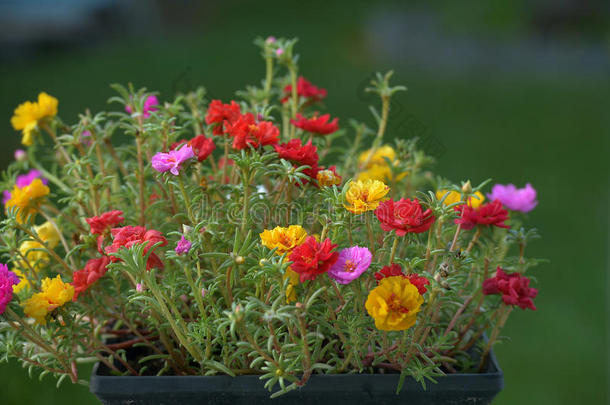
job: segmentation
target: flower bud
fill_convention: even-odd
[[[268,261],[265,259],[260,259],[259,262],[259,266],[262,267],[266,265]]]
[[[242,256],[237,256],[235,259],[235,263],[239,265],[239,264],[243,264],[245,262],[245,258]]]
[[[465,194],[471,194],[473,190],[472,187],[470,180],[467,181],[467,182],[462,185],[462,193]]]
[[[144,288],[143,284],[141,283],[137,283],[136,286],[136,291],[140,293],[143,292]]]
[[[15,160],[19,162],[23,162],[23,161],[27,160],[27,155],[25,151],[21,149],[17,149],[16,151],[15,149],[14,156]]]

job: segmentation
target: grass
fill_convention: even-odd
[[[491,177],[497,182],[522,185],[529,181],[538,189],[540,205],[530,214],[529,225],[537,228],[544,237],[527,248],[530,256],[550,258],[550,262],[534,270],[540,292],[536,302],[539,311],[515,311],[504,332],[512,338],[495,349],[505,374],[506,386],[495,404],[549,404],[604,403],[606,398],[606,323],[608,200],[609,101],[610,83],[571,77],[565,80],[485,75],[440,75],[397,67],[395,82],[406,84],[410,91],[399,96],[397,106],[418,119],[446,150],[438,159],[438,172],[456,181],[471,179],[475,184]],[[60,99],[60,116],[70,123],[87,107],[94,111],[107,108],[105,101],[112,93],[108,83],[130,81],[160,91],[162,99],[179,89],[205,84],[213,97],[228,99],[234,91],[263,77],[263,66],[251,42],[256,35],[288,35],[302,38],[297,48],[302,56],[302,72],[315,83],[328,88],[327,109],[346,123],[349,117],[369,118],[367,103],[358,96],[357,87],[374,70],[391,68],[369,56],[359,27],[366,8],[361,8],[353,19],[332,20],[333,10],[303,7],[252,19],[254,10],[240,10],[230,17],[218,11],[214,24],[198,35],[165,39],[134,39],[84,50],[50,51],[32,60],[0,66],[2,148],[0,162],[8,162],[19,141],[8,123],[13,108],[21,101],[35,97],[39,90],[46,90]],[[0,377],[6,382],[1,395],[3,404],[35,404],[96,403],[85,387],[65,385],[56,391],[49,377],[42,384],[28,378],[26,372],[13,363],[0,365]],[[387,137],[404,136],[407,129],[390,126]]]

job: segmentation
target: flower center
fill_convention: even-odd
[[[387,301],[388,306],[391,311],[396,312],[405,313],[405,314],[409,312],[409,309],[404,307],[401,302],[399,298],[395,295],[397,294],[392,293]]]
[[[346,260],[344,267],[344,271],[351,273],[355,271],[357,266],[355,265],[357,264],[350,260]]]

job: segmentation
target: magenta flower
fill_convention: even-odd
[[[179,255],[187,253],[191,250],[192,243],[183,236],[182,236],[180,240],[179,240],[175,249],[175,252]]]
[[[353,246],[340,251],[337,261],[332,265],[327,274],[336,281],[341,284],[347,284],[359,277],[362,273],[368,269],[371,263],[372,255],[368,248],[364,247]]]
[[[173,150],[168,153],[159,152],[152,157],[152,167],[157,171],[162,173],[168,171],[169,171],[174,175],[178,175],[181,168],[181,164],[195,156],[192,146],[186,145],[178,150]]]
[[[513,211],[519,211],[525,213],[529,212],[535,208],[538,203],[536,199],[537,193],[530,183],[527,183],[525,187],[520,189],[516,188],[516,186],[512,184],[505,185],[499,184],[494,185],[492,189],[492,193],[486,196],[491,200],[499,200],[504,206]]]
[[[16,274],[11,271],[9,271],[6,265],[0,263],[0,314],[4,313],[7,305],[11,300],[13,295],[13,286],[19,284],[20,281]]]
[[[142,114],[144,118],[146,118],[150,117],[150,113],[157,110],[157,107],[159,104],[157,97],[155,95],[151,95],[146,98],[146,99],[143,106],[143,112]],[[133,109],[128,105],[126,105],[125,108],[126,111],[131,114],[133,113]]]
[[[26,174],[17,176],[15,184],[20,188],[26,187],[32,183],[36,178],[40,178],[43,184],[48,184],[48,180],[42,177],[41,173],[37,169],[32,169]],[[2,203],[6,206],[6,202],[11,199],[11,192],[8,190],[4,190],[3,193]]]

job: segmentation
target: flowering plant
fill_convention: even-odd
[[[58,118],[58,101],[46,93],[17,107],[11,123],[22,132],[27,151],[20,151],[3,175],[5,217],[1,223],[0,308],[0,359],[17,358],[25,365],[79,383],[77,363],[99,361],[108,373],[119,375],[171,375],[258,374],[275,396],[304,385],[313,373],[399,373],[422,382],[449,373],[485,370],[488,354],[513,308],[533,309],[536,292],[525,273],[539,261],[525,257],[525,247],[537,234],[522,227],[523,215],[537,204],[534,188],[496,185],[486,198],[487,181],[474,188],[469,181],[456,185],[429,172],[433,159],[417,148],[417,139],[396,139],[392,146],[385,141],[392,95],[406,88],[390,85],[391,73],[376,76],[367,90],[379,96],[381,111],[374,110],[376,131],[355,120],[347,127],[329,114],[318,113],[328,92],[299,76],[294,40],[268,38],[256,42],[266,63],[266,75],[260,86],[250,86],[230,102],[207,98],[203,88],[166,100],[156,94],[115,84],[117,111],[82,114],[75,125],[67,125]]]

